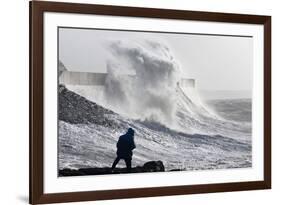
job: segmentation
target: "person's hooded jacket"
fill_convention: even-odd
[[[131,158],[133,154],[132,151],[132,150],[136,148],[134,141],[134,130],[130,128],[129,128],[126,134],[120,136],[119,139],[117,143],[117,155],[121,158]]]

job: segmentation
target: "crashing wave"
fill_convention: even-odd
[[[108,48],[112,55],[107,62],[107,75],[104,86],[94,86],[90,87],[82,86],[66,86],[70,89],[91,100],[128,118],[144,121],[156,122],[164,125],[169,128],[188,133],[213,134],[218,134],[235,138],[239,137],[248,141],[251,134],[251,124],[234,122],[224,119],[218,115],[203,102],[195,88],[184,88],[180,86],[179,82],[182,75],[180,67],[173,56],[169,48],[162,42],[148,41],[144,40],[139,42],[125,41],[113,41],[109,43]],[[131,74],[124,76],[124,72]]]

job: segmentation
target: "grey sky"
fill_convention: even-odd
[[[144,32],[108,31],[102,30],[80,29],[59,28],[59,57],[68,70],[75,71],[102,72],[106,72],[106,60],[109,55],[105,45],[111,40],[127,39],[135,41],[142,39],[154,40],[164,42],[172,51],[174,57],[181,67],[185,78],[195,78],[197,88],[203,90],[217,90],[250,91],[252,87],[253,53],[253,45],[252,38],[246,37],[217,36],[201,35],[179,34],[152,33]]]

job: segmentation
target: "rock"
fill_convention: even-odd
[[[104,167],[100,168],[83,168],[76,170],[65,168],[67,169],[59,170],[59,176],[74,176],[93,175],[98,175],[113,174],[117,174],[128,173],[126,168],[116,168],[112,171],[113,170],[109,167]],[[134,173],[153,172],[164,172],[165,170],[165,168],[162,161],[150,161],[141,166],[133,167],[130,173]]]
[[[185,171],[181,169],[171,169],[173,170],[169,170],[172,171]]]
[[[146,162],[143,166],[143,170],[146,172],[159,172],[163,171],[161,172],[165,171],[165,169],[162,161],[149,161],[151,162]]]
[[[66,168],[67,169],[59,170],[59,176],[78,176],[85,175],[83,173],[78,170],[74,170]]]
[[[69,90],[63,85],[59,85],[59,90],[58,88],[59,94],[59,120],[61,120],[73,124],[90,124],[95,123],[93,124],[101,125],[107,127],[119,127],[114,121],[110,119],[106,116],[114,114],[114,112],[103,107]]]

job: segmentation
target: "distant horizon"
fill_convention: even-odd
[[[201,90],[199,89],[198,91],[201,98],[205,99],[204,100],[225,99],[252,99],[252,91],[250,90]]]

